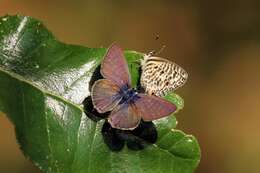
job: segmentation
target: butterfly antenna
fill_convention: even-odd
[[[166,45],[162,45],[162,46],[158,52],[154,52],[156,53],[153,55],[158,55],[159,54],[165,49]]]
[[[163,45],[160,49],[159,51],[153,50],[151,51],[146,55],[150,56],[154,56],[159,54],[165,49],[166,45]]]

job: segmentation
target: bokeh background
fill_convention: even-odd
[[[159,56],[168,58],[185,68],[189,74],[189,79],[187,84],[176,92],[185,99],[185,109],[177,115],[179,129],[196,136],[201,146],[202,154],[201,162],[196,172],[201,173],[260,173],[260,167],[260,66],[260,1],[255,0],[220,0],[216,1],[200,0],[194,1],[182,0],[138,1],[130,0],[120,1],[94,0],[90,1],[84,0],[0,0],[0,16],[7,14],[17,14],[28,15],[42,20],[49,29],[56,35],[58,39],[67,43],[76,44],[92,47],[108,46],[116,40],[123,48],[144,52],[160,49],[163,44],[167,46]],[[0,172],[17,173],[39,173],[40,171],[24,158],[16,142],[13,125],[4,116],[0,116]],[[158,34],[159,39],[155,40]]]

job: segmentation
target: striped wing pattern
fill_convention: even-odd
[[[142,86],[149,95],[163,96],[167,94],[168,92],[173,91],[182,86],[186,83],[188,77],[188,73],[181,67],[173,62],[170,61],[166,59],[158,57],[146,56],[145,56],[143,61],[141,64],[142,68],[141,83]]]

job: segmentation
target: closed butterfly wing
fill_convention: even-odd
[[[175,105],[170,102],[159,97],[146,95],[144,94],[138,94],[139,100],[138,98],[135,102],[138,112],[139,110],[144,121],[151,121],[168,116],[169,115],[174,112],[177,108]]]
[[[146,55],[143,60],[141,65],[142,65],[141,85],[149,95],[163,96],[167,94],[168,92],[173,91],[174,91],[185,84],[187,80],[188,76],[188,74],[183,68],[176,64],[175,63],[163,58],[157,57],[153,57]]]
[[[135,128],[139,125],[141,119],[140,114],[135,104],[130,104],[124,103],[115,108],[111,113],[108,119],[109,122],[113,128],[115,128],[125,130],[131,130]]]
[[[113,44],[108,50],[107,53],[104,58],[101,65],[101,74],[102,74],[104,78],[108,79],[114,82],[120,87],[122,87],[126,85],[130,86],[130,77],[127,63],[124,57],[123,51],[122,50],[117,44]]]
[[[97,81],[96,81],[92,87],[92,90],[91,95],[93,104],[95,109],[100,113],[102,113],[110,111],[120,102],[121,98],[119,92],[120,89],[116,84],[109,80],[105,79],[101,79]]]

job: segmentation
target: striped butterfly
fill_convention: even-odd
[[[114,128],[126,130],[131,130],[135,128],[139,125],[141,118],[145,121],[150,121],[165,117],[173,113],[177,109],[176,105],[175,105],[170,102],[159,97],[147,95],[142,93],[138,93],[136,90],[131,87],[131,79],[127,63],[122,50],[117,44],[113,44],[108,50],[102,61],[101,66],[101,74],[106,79],[101,79],[96,81],[92,87],[91,96],[94,107],[99,113],[103,113],[111,111],[110,115],[108,117],[108,121],[111,125]]]
[[[153,52],[145,55],[143,60],[141,60],[141,67],[142,71],[141,78],[140,83],[141,81],[141,85],[149,95],[153,95],[160,96],[160,97],[165,96],[168,92],[173,91],[182,86],[186,83],[188,77],[188,73],[181,67],[173,62],[163,58],[153,56]]]

